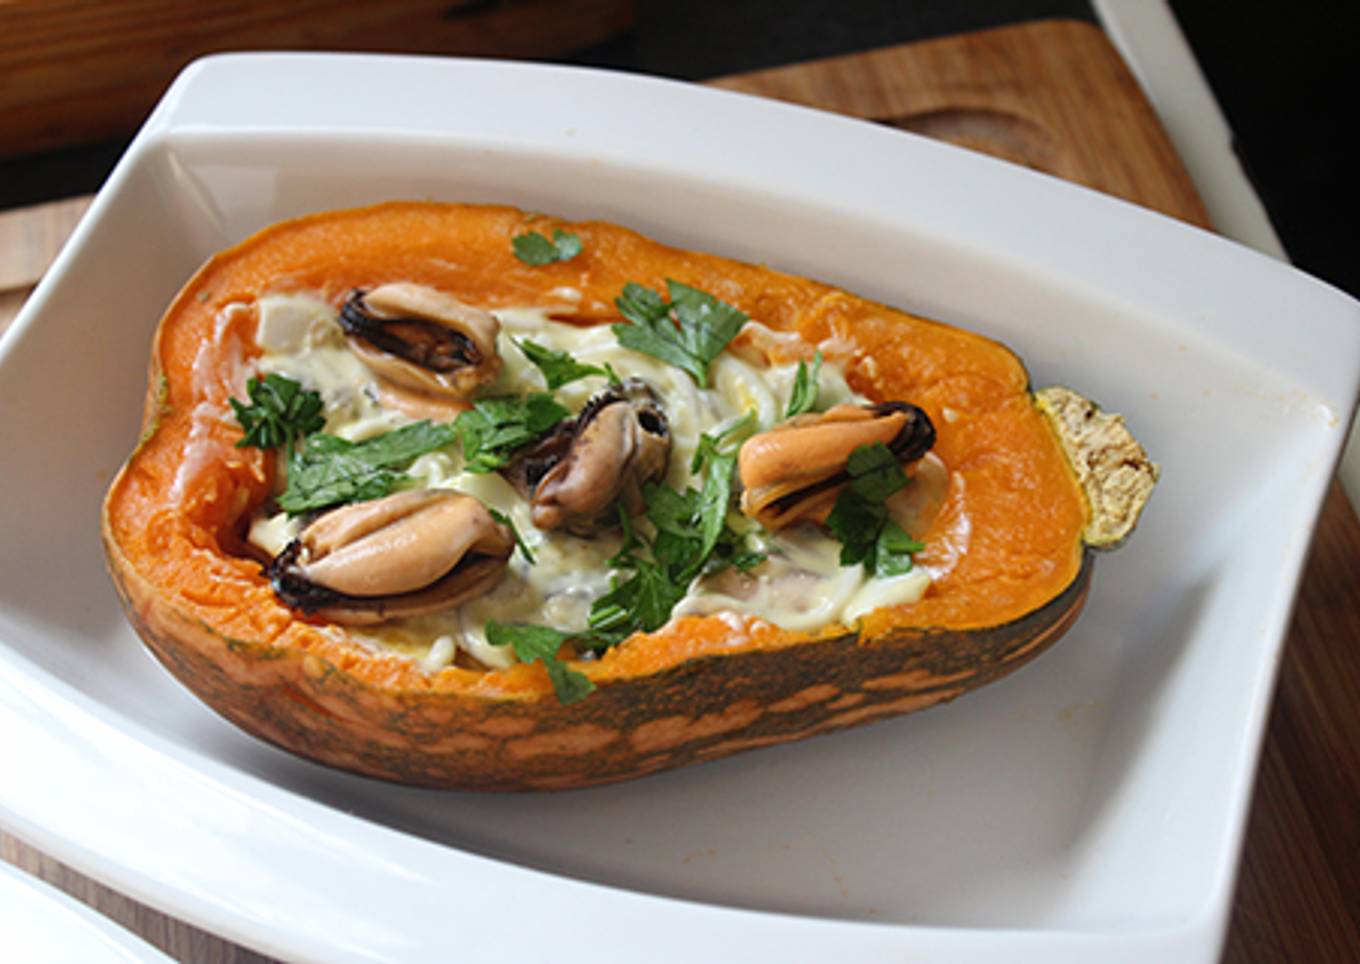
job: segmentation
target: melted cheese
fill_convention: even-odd
[[[589,539],[533,528],[528,504],[501,475],[466,472],[456,446],[418,458],[407,471],[421,486],[462,491],[510,517],[537,559],[532,566],[516,551],[504,579],[487,595],[448,612],[401,619],[353,634],[375,646],[411,655],[429,672],[451,663],[456,647],[488,667],[506,667],[514,655],[485,641],[485,624],[491,620],[544,624],[568,631],[586,629],[591,603],[610,589],[611,571],[607,562],[621,547],[621,534],[606,531]],[[766,364],[750,352],[724,352],[710,367],[711,388],[701,390],[684,371],[619,345],[609,326],[584,327],[552,321],[546,308],[499,309],[501,373],[485,394],[518,395],[547,389],[542,374],[514,343],[526,339],[569,354],[579,361],[644,379],[658,392],[669,421],[672,450],[666,482],[677,489],[702,483],[688,471],[701,434],[719,431],[753,413],[761,431],[781,421],[795,383],[797,364]],[[815,630],[835,622],[849,625],[873,608],[917,601],[931,580],[922,569],[888,580],[866,578],[862,567],[839,565],[840,543],[812,525],[798,525],[770,534],[733,511],[728,521],[768,558],[748,575],[732,569],[694,581],[672,615],[720,614],[739,627],[749,615],[791,630]],[[259,299],[258,341],[263,351],[257,370],[285,374],[322,394],[328,432],[355,441],[387,431],[412,420],[382,405],[371,374],[347,347],[331,306],[300,295],[269,295]],[[263,550],[275,555],[297,532],[298,522],[281,515],[254,519],[249,539]],[[819,372],[819,407],[862,399],[849,388],[841,366],[828,359]],[[574,412],[608,382],[604,376],[589,376],[557,389],[556,399]],[[760,339],[770,342],[777,336],[752,322]]]

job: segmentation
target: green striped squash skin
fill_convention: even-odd
[[[534,699],[473,699],[466,695],[384,690],[322,660],[287,650],[223,638],[162,604],[135,577],[118,580],[119,595],[135,628],[166,668],[222,716],[256,736],[318,762],[405,784],[486,790],[559,790],[612,782],[898,716],[949,701],[1011,673],[1056,642],[1077,619],[1088,593],[1093,558],[1087,549],[1076,579],[1048,604],[1004,625],[978,629],[902,629],[866,642],[850,634],[778,649],[703,656],[654,674],[601,684],[586,700],[562,707],[550,693]]]

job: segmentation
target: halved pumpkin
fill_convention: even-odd
[[[252,733],[311,759],[410,784],[495,789],[557,789],[614,781],[921,709],[954,698],[1012,671],[1054,642],[1076,620],[1089,588],[1093,548],[1114,545],[1132,529],[1157,472],[1120,422],[1064,388],[1031,393],[1024,367],[1010,351],[989,339],[881,306],[820,283],[727,259],[668,248],[613,224],[563,222],[502,207],[397,203],[315,215],[273,226],[209,261],[175,298],[155,335],[142,441],[108,491],[102,535],[113,577],[132,624],[169,670],[217,712]],[[588,699],[560,704],[541,664],[490,670],[451,666],[429,674],[408,657],[383,653],[281,603],[242,540],[246,519],[271,493],[274,460],[256,449],[235,448],[240,433],[227,408],[257,347],[252,302],[266,292],[306,290],[338,304],[355,288],[397,280],[429,285],[485,309],[559,303],[564,289],[579,292],[572,315],[585,324],[618,320],[613,300],[629,280],[660,289],[667,278],[702,288],[772,328],[842,352],[852,388],[874,399],[906,399],[926,410],[938,431],[935,452],[950,470],[948,493],[916,559],[939,574],[920,602],[874,610],[852,627],[831,624],[814,633],[787,631],[758,618],[684,617],[573,666],[597,686]],[[535,267],[516,260],[510,239],[531,229],[547,234],[558,227],[579,235],[584,251],[570,261]]]

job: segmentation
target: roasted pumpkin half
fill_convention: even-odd
[[[442,787],[554,790],[614,781],[918,710],[951,699],[1011,672],[1051,644],[1077,619],[1091,579],[1092,550],[1114,546],[1132,530],[1158,472],[1120,420],[1064,388],[1032,392],[1022,363],[999,343],[776,270],[664,246],[611,223],[570,223],[505,207],[393,202],[281,222],[211,259],[176,297],[155,334],[141,441],[108,491],[101,526],[109,567],[132,624],[165,667],[216,711],[253,734],[317,761],[390,780]]]

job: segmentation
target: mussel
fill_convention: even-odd
[[[492,314],[466,304],[437,289],[411,283],[389,283],[367,291],[354,290],[341,309],[338,320],[354,353],[388,388],[441,400],[466,400],[479,387],[495,379],[502,365],[495,346],[500,324]]]
[[[513,534],[476,498],[448,490],[418,489],[334,509],[316,518],[265,567],[277,595],[287,604],[337,623],[358,625],[453,608],[490,590],[502,578],[515,544]]]
[[[533,526],[545,530],[561,529],[585,535],[614,520],[614,503],[621,503],[632,516],[643,512],[642,485],[661,478],[666,473],[671,443],[668,419],[654,390],[642,379],[630,378],[595,393],[576,417],[563,422],[536,444],[518,455],[507,469],[507,477],[530,501]]]
[[[741,511],[769,529],[778,529],[800,520],[824,522],[850,477],[846,467],[850,454],[862,444],[884,443],[903,466],[922,458],[935,442],[935,430],[926,413],[913,404],[895,401],[869,405],[840,404],[820,414],[804,414],[751,437],[742,445],[738,457],[738,469],[743,489],[740,503]]]

